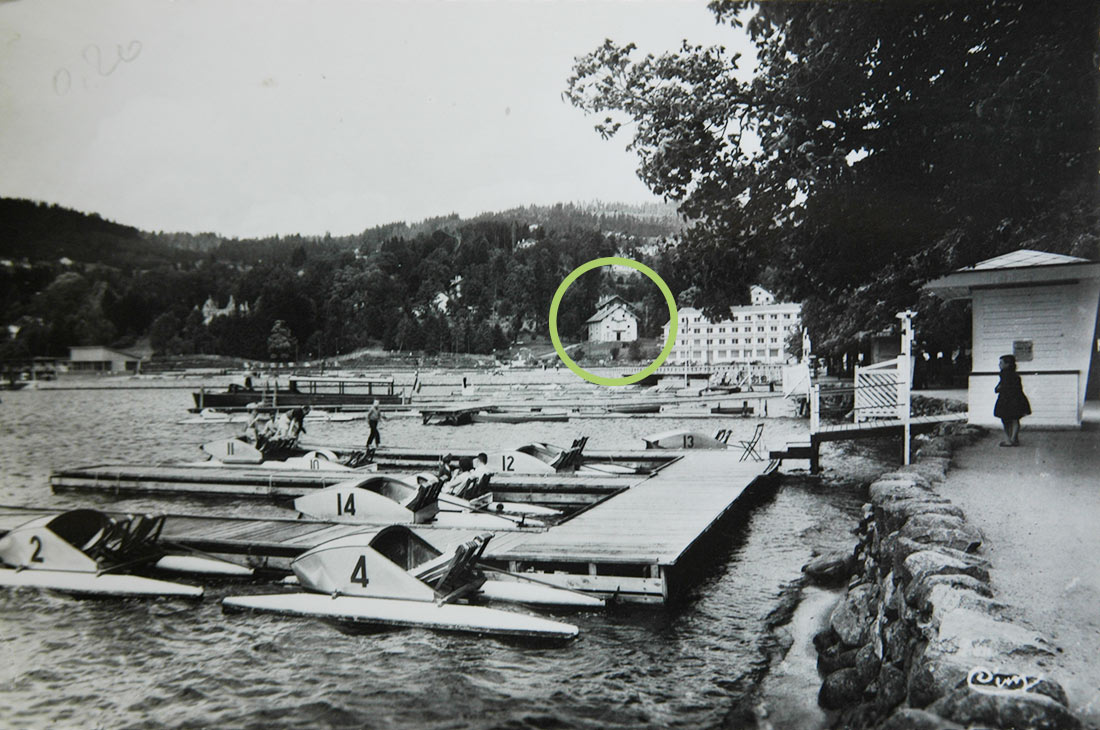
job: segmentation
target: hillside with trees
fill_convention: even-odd
[[[593,258],[624,253],[653,265],[656,245],[676,232],[679,222],[666,206],[631,214],[629,207],[564,205],[525,208],[463,220],[453,215],[412,224],[394,223],[344,237],[291,236],[241,240],[206,234],[146,233],[74,211],[27,201],[3,200],[4,228],[0,243],[2,315],[10,335],[0,347],[0,358],[13,359],[42,355],[66,356],[71,345],[104,344],[125,347],[145,338],[160,355],[219,354],[255,359],[312,360],[375,346],[400,351],[491,353],[526,333],[545,335],[550,299],[564,277],[577,266]],[[604,271],[583,276],[569,291],[558,322],[564,337],[584,338],[584,323],[601,295],[620,291],[642,306],[665,307],[658,291]],[[651,328],[656,330],[664,320],[655,316]]]

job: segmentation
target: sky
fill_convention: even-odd
[[[466,216],[523,205],[596,200],[636,203],[656,200],[636,177],[637,158],[626,149],[628,135],[602,141],[589,118],[561,98],[574,59],[610,38],[656,53],[677,48],[682,39],[747,52],[747,43],[737,30],[717,25],[701,0],[393,1],[217,0],[0,0],[0,195],[59,204],[151,231],[212,232],[227,236],[352,234],[382,223],[457,213]]]

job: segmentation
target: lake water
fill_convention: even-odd
[[[815,547],[849,546],[862,495],[852,484],[785,476],[777,490],[729,528],[706,576],[682,604],[667,608],[615,607],[607,611],[557,616],[580,626],[580,638],[562,647],[551,647],[417,630],[353,636],[322,622],[260,615],[222,615],[220,598],[258,588],[227,583],[209,585],[203,602],[88,600],[24,591],[0,591],[0,726],[38,728],[464,728],[609,728],[714,726],[757,687],[770,643],[767,620]],[[239,434],[240,425],[188,426],[177,424],[191,404],[189,390],[106,389],[3,392],[0,413],[0,504],[247,514],[277,514],[277,507],[252,501],[226,502],[126,500],[70,493],[53,496],[46,481],[52,468],[115,461],[198,460],[200,442]],[[641,435],[684,425],[704,432],[734,426],[733,440],[751,435],[754,420],[649,418],[575,419],[569,423],[483,424],[454,428],[421,425],[419,418],[393,417],[382,423],[383,444],[441,449],[508,447],[534,440],[563,443],[587,434],[590,449],[639,448]],[[309,424],[309,440],[363,441],[365,422]],[[806,421],[768,419],[764,441],[776,446],[805,433]]]

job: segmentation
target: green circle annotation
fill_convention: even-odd
[[[549,327],[551,339],[556,352],[567,367],[580,377],[595,384],[605,386],[625,386],[641,381],[656,371],[669,356],[675,343],[678,331],[677,309],[674,296],[668,286],[655,271],[639,262],[621,257],[604,257],[589,261],[574,269],[562,282],[555,293],[549,310]],[[670,321],[668,335],[662,350],[655,360],[643,369],[631,375],[616,378],[599,376],[585,370],[572,360],[561,343],[557,327],[558,310],[564,294],[571,284],[583,274],[593,269],[611,265],[618,265],[632,268],[642,273],[655,283],[664,296],[669,309]]]

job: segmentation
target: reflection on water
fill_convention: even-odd
[[[815,545],[845,544],[859,505],[859,491],[787,476],[779,489],[726,531],[722,550],[686,603],[669,609],[617,607],[601,613],[564,614],[561,618],[580,625],[580,639],[560,648],[418,630],[354,636],[321,622],[255,615],[222,615],[222,596],[264,588],[223,583],[211,585],[203,602],[84,600],[31,592],[0,592],[0,705],[16,727],[543,727],[695,727],[718,723],[733,704],[751,690],[764,657],[766,618]],[[256,502],[155,501],[146,498],[117,503],[106,497],[50,493],[46,480],[51,468],[114,461],[145,462],[199,459],[198,444],[238,433],[238,425],[177,426],[191,400],[187,390],[74,390],[5,393],[0,409],[0,503],[65,507],[95,503],[131,510],[157,508],[168,511],[274,515],[278,508]],[[611,419],[513,425],[479,424],[457,428],[422,426],[418,418],[393,417],[382,423],[383,444],[438,448],[500,448],[537,440],[566,444],[580,435],[590,436],[589,449],[637,448],[644,434],[682,426],[706,432],[734,425],[734,440],[750,435],[754,420]],[[365,422],[309,424],[310,440],[345,442],[366,439]],[[777,445],[803,431],[804,421],[770,419],[764,441]]]

